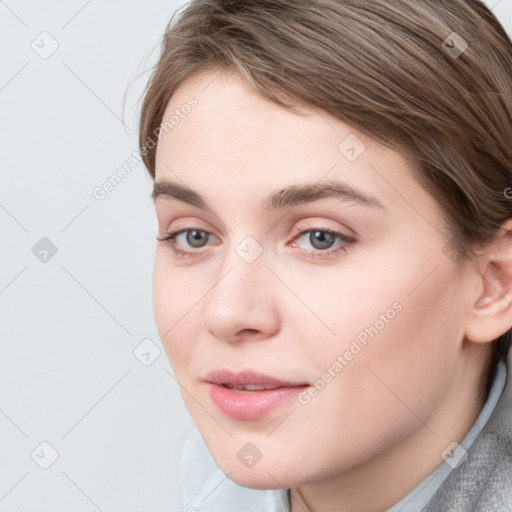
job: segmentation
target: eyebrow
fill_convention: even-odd
[[[292,185],[282,189],[274,191],[264,200],[263,205],[264,210],[269,211],[306,204],[326,198],[337,197],[342,201],[351,202],[365,206],[386,210],[385,206],[376,198],[366,194],[341,181],[330,180],[320,183]],[[153,201],[162,196],[169,196],[194,206],[200,209],[213,213],[202,196],[185,185],[163,179],[154,183],[152,195]]]

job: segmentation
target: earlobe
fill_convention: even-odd
[[[503,223],[494,240],[487,248],[481,262],[481,287],[482,291],[475,302],[470,312],[466,328],[466,338],[470,341],[477,343],[491,342],[507,331],[512,327],[512,218]]]

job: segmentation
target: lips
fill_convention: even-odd
[[[252,420],[262,418],[279,406],[292,399],[310,384],[304,382],[290,381],[250,371],[246,371],[237,373],[226,370],[216,370],[209,373],[204,380],[209,387],[210,397],[217,407],[228,417],[241,420]]]
[[[221,369],[210,372],[204,380],[213,384],[226,385],[233,387],[251,385],[265,386],[267,388],[288,387],[301,386],[309,383],[304,382],[299,382],[289,381],[259,373],[250,370],[242,372],[233,372]]]
[[[259,391],[269,389],[275,389],[281,386],[277,386],[261,384],[252,384],[238,385],[234,385],[227,383],[226,384],[222,384],[229,389],[241,390],[252,391]]]

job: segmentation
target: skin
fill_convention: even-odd
[[[168,243],[158,242],[154,267],[153,296],[156,324],[188,409],[220,469],[235,482],[253,488],[291,488],[291,511],[382,511],[394,504],[444,461],[440,454],[454,441],[462,440],[481,410],[486,397],[479,392],[478,385],[489,342],[512,325],[510,309],[503,301],[509,296],[509,284],[500,278],[502,268],[512,270],[508,256],[490,261],[490,250],[468,272],[460,272],[460,263],[446,256],[444,218],[435,199],[415,181],[407,163],[399,154],[367,138],[328,113],[302,106],[302,115],[296,115],[263,98],[235,74],[209,69],[186,79],[171,98],[164,119],[194,95],[199,104],[158,142],[155,181],[173,180],[201,193],[213,214],[165,194],[155,198],[160,238],[173,228],[201,230],[211,234],[202,248],[189,245],[184,233],[175,240],[178,249],[192,252],[192,257],[175,257]],[[397,302],[402,308],[307,405],[292,398],[261,419],[247,421],[228,418],[212,402],[203,379],[211,369],[252,370],[287,380],[313,383],[324,374],[364,328],[372,325]],[[340,180],[380,201],[386,210],[331,198],[268,212],[261,203],[271,192],[294,184],[323,182],[328,179]],[[299,229],[330,229],[357,238],[353,244],[337,239],[322,251],[309,234],[297,236]],[[367,148],[355,161],[349,161],[337,147],[349,134],[356,134]],[[240,257],[235,248],[249,235],[260,244],[263,253],[250,265]],[[249,441],[263,454],[253,468],[244,467],[236,453]]]

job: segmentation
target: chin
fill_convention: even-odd
[[[262,458],[251,467],[245,467],[243,463],[236,457],[226,457],[226,453],[218,454],[212,453],[217,464],[225,475],[231,480],[242,486],[257,489],[277,489],[293,487],[307,481],[307,476],[302,474],[297,474],[298,465],[294,462],[288,464],[283,461],[287,459],[273,458],[262,456]]]
[[[270,471],[270,475],[264,470],[256,470],[256,468],[248,469],[238,469],[232,471],[228,478],[239,485],[250,488],[262,490],[287,488],[289,487],[288,480],[284,481],[280,476],[281,476],[279,472],[275,471],[274,472]]]

